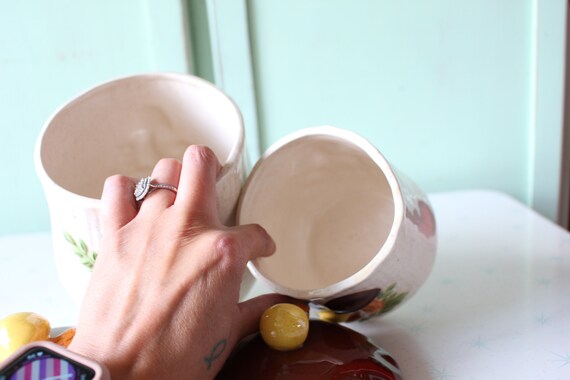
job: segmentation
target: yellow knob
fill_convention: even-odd
[[[309,321],[307,312],[300,307],[294,304],[282,303],[273,306],[266,310],[261,317],[259,326],[262,338],[268,346],[276,350],[283,351],[287,351],[296,349],[302,346],[308,336],[309,326]]]

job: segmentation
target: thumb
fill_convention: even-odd
[[[240,313],[239,322],[238,341],[242,340],[243,338],[256,332],[259,328],[259,320],[264,311],[268,308],[278,303],[292,302],[290,297],[277,294],[265,294],[240,303],[239,306]]]

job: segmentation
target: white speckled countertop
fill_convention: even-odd
[[[372,341],[389,351],[399,363],[405,380],[474,379],[536,379],[547,380],[570,379],[570,234],[504,194],[490,191],[462,191],[430,195],[438,225],[438,256],[431,276],[417,294],[400,308],[377,320],[353,323],[348,326],[369,336]],[[51,235],[46,233],[0,237],[0,317],[19,311],[34,311],[47,317],[54,326],[67,326],[76,324],[79,308],[65,292],[57,277],[51,251]],[[262,293],[263,289],[256,285],[251,293]]]

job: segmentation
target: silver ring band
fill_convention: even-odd
[[[135,196],[136,201],[141,201],[151,192],[157,189],[164,189],[172,191],[172,192],[177,193],[177,188],[171,185],[159,183],[151,183],[151,176],[145,177],[140,179],[136,185],[133,195]]]

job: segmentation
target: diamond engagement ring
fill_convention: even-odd
[[[151,183],[151,176],[147,177],[141,178],[135,187],[134,194],[136,201],[141,201],[151,192],[157,189],[164,189],[169,190],[177,194],[177,187],[166,184],[158,183]]]

